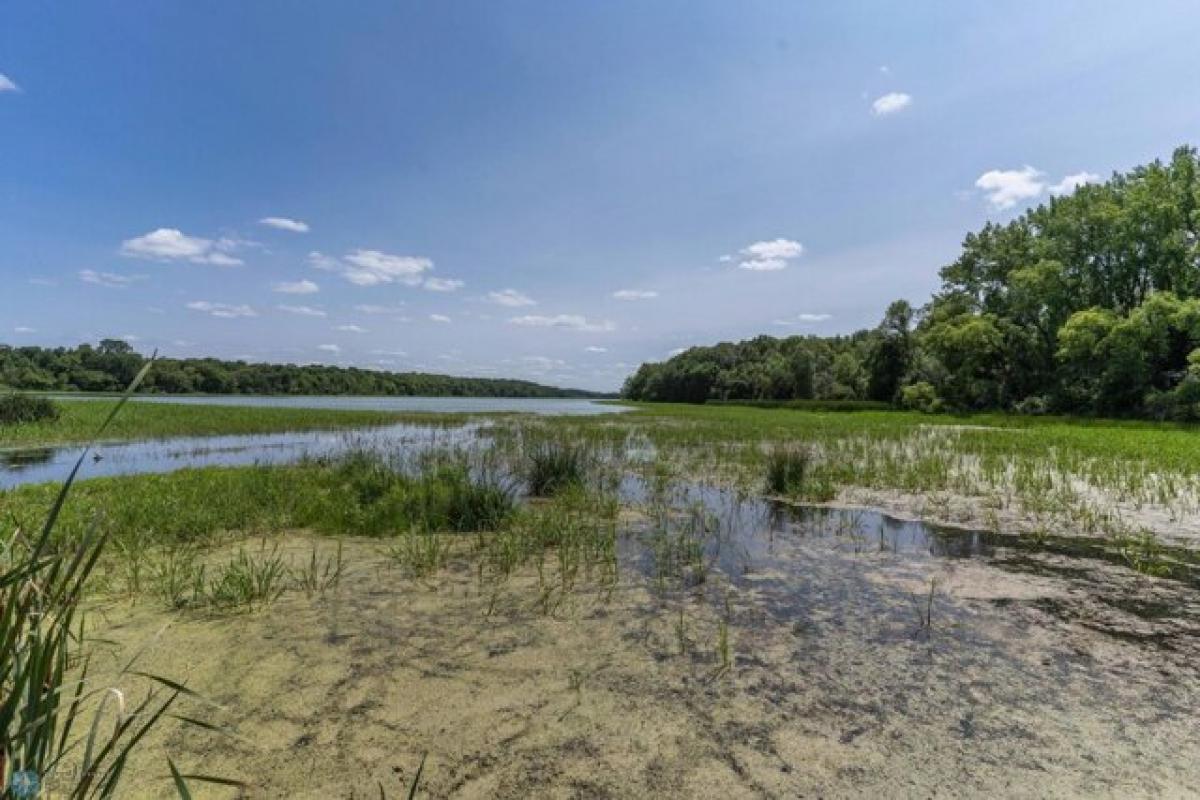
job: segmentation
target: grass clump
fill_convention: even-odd
[[[813,461],[810,449],[799,445],[776,446],[768,452],[766,462],[766,491],[771,494],[785,496],[802,494],[811,475]]]
[[[524,476],[530,495],[537,497],[549,497],[570,488],[580,487],[585,484],[590,460],[588,451],[583,447],[560,441],[543,441],[526,448]]]
[[[58,420],[61,415],[61,409],[57,404],[47,398],[18,393],[9,393],[0,398],[0,425],[16,425],[43,422],[52,422]]]

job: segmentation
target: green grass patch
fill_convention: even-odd
[[[129,402],[105,432],[105,441],[185,436],[253,434],[295,430],[331,429],[376,426],[406,422],[429,424],[458,425],[465,419],[462,415],[407,413],[378,411],[228,406],[214,405]],[[56,403],[61,411],[59,418],[0,425],[0,449],[86,441],[116,403],[115,399],[66,400]]]

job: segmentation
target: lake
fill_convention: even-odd
[[[334,410],[361,410],[442,413],[525,413],[545,415],[583,415],[613,413],[629,410],[625,407],[591,399],[571,398],[436,397],[392,396],[195,395],[136,395],[130,399],[134,402],[254,407],[303,408]],[[55,400],[112,400],[114,395],[92,395],[67,393],[52,395]]]
[[[349,429],[296,431],[242,435],[184,436],[98,444],[80,473],[80,479],[146,473],[158,473],[193,467],[294,463],[304,458],[335,456],[352,449],[381,448],[409,453],[461,443],[474,439],[479,423],[468,423],[458,427],[406,423]],[[387,411],[476,414],[517,413],[540,415],[591,415],[624,412],[628,408],[586,399],[554,398],[373,397],[295,396],[161,396],[135,396],[131,402]],[[64,479],[83,450],[79,444],[0,450],[0,489]],[[56,396],[67,401],[112,400],[112,396],[67,395]]]

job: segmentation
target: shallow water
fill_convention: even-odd
[[[100,444],[80,473],[80,479],[147,473],[160,473],[186,468],[293,463],[307,457],[324,457],[363,447],[409,451],[464,443],[473,438],[479,423],[464,423],[455,435],[451,427],[439,425],[401,424],[333,430],[290,431],[264,434],[180,437]],[[559,416],[610,414],[629,410],[621,406],[580,399],[422,397],[230,396],[134,396],[134,402],[320,409],[444,413],[518,413]],[[65,479],[83,449],[79,444],[0,450],[0,489]],[[62,395],[62,400],[113,400],[103,395]]]
[[[589,415],[621,412],[629,409],[621,406],[587,399],[563,398],[441,397],[391,396],[333,396],[319,395],[305,396],[219,395],[134,395],[133,402],[177,404],[336,410],[358,410],[435,413],[526,413],[544,415]],[[111,395],[61,394],[54,397],[63,400],[113,400]]]
[[[1200,564],[1192,551],[1170,551],[1172,570],[1168,577],[1151,578],[1136,571],[1112,541],[1094,537],[1064,536],[1035,539],[1018,535],[947,527],[894,517],[877,510],[784,504],[700,484],[677,487],[668,498],[653,496],[639,479],[629,476],[620,484],[623,499],[651,510],[641,536],[622,543],[624,561],[648,577],[657,577],[679,565],[665,564],[655,542],[666,536],[683,536],[700,544],[704,566],[690,565],[684,579],[694,589],[716,576],[737,589],[753,589],[761,610],[779,620],[798,619],[813,608],[832,609],[852,605],[869,615],[895,615],[899,597],[899,627],[911,633],[921,607],[930,604],[953,617],[960,604],[947,602],[947,580],[937,587],[938,573],[970,575],[965,591],[980,593],[999,608],[1012,601],[1013,591],[1032,591],[1037,598],[1028,608],[1116,639],[1145,643],[1166,650],[1200,655]],[[852,565],[834,581],[829,577],[831,567]],[[904,589],[882,592],[879,579]]]
[[[101,444],[95,446],[78,475],[80,480],[97,477],[168,472],[186,468],[289,464],[310,458],[335,456],[351,450],[377,449],[409,455],[431,449],[457,446],[475,440],[480,423],[465,423],[459,426],[402,424],[333,431],[324,430],[221,436],[182,437]],[[69,445],[5,451],[0,451],[0,489],[65,479],[82,451],[82,446]]]

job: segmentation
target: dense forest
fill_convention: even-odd
[[[256,394],[313,395],[317,394],[348,395],[469,396],[492,397],[591,397],[595,393],[546,386],[522,380],[461,377],[422,373],[397,373],[319,365],[268,364],[210,359],[176,359],[158,358],[143,384],[143,391],[165,393]],[[106,339],[94,347],[88,344],[72,348],[12,347],[0,344],[0,386],[23,390],[116,391],[125,388],[146,361],[124,340]]]
[[[1191,420],[1200,418],[1200,165],[1195,148],[1182,147],[1167,164],[1157,161],[1049,201],[1006,224],[990,223],[965,238],[959,258],[941,270],[942,289],[920,310],[901,300],[891,304],[877,328],[839,337],[759,337],[749,341],[693,348],[665,362],[645,364],[625,383],[624,395],[632,399],[695,402],[711,399],[847,399],[882,400],[927,411],[997,409]]]

